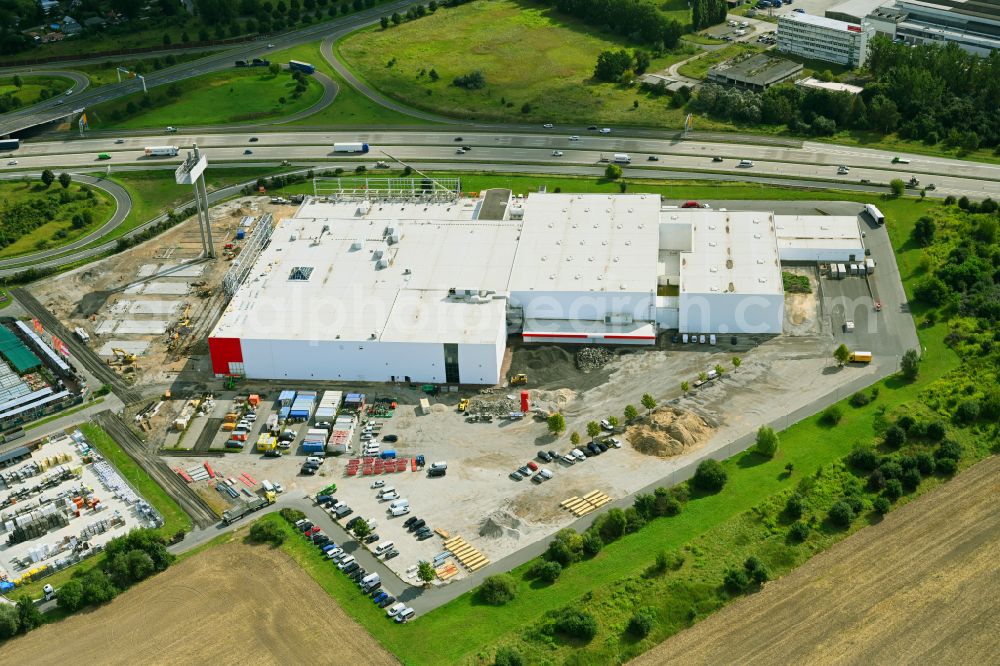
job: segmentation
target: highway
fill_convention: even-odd
[[[126,165],[162,166],[180,163],[185,148],[196,142],[209,156],[210,163],[250,161],[279,162],[285,159],[319,164],[345,162],[345,167],[386,158],[383,152],[407,162],[462,164],[473,161],[478,169],[489,170],[491,165],[519,164],[529,173],[534,165],[552,167],[592,167],[620,152],[631,156],[633,175],[668,178],[678,172],[728,175],[729,179],[766,178],[814,180],[832,186],[859,185],[864,181],[885,186],[891,179],[916,177],[922,186],[934,184],[933,196],[1000,197],[1000,165],[917,155],[907,156],[909,164],[893,164],[894,152],[810,142],[797,147],[638,137],[631,134],[600,135],[591,131],[576,136],[562,133],[562,128],[547,130],[539,127],[534,133],[426,129],[336,132],[303,132],[275,131],[259,135],[259,142],[250,142],[253,132],[199,132],[121,137],[122,143],[110,136],[78,140],[26,143],[18,150],[16,167],[0,161],[0,171],[21,168],[99,168]],[[373,148],[367,155],[333,153],[333,142],[367,141]],[[183,148],[178,158],[146,158],[142,151],[148,145],[176,145]],[[473,150],[459,156],[456,149],[464,144]],[[838,165],[850,166],[849,174],[838,175]],[[110,153],[112,160],[98,161],[98,153]],[[738,167],[740,160],[753,160],[753,167]],[[553,156],[555,150],[564,152],[562,156]]]

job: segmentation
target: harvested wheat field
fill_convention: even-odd
[[[332,601],[315,582],[284,553],[265,546],[248,546],[235,542],[212,548],[196,555],[130,590],[104,607],[37,630],[3,646],[4,664],[66,664],[70,663],[111,665],[156,664],[393,664],[398,662]]]
[[[784,578],[766,585],[762,592],[738,601],[631,662],[637,666],[667,663],[702,664],[992,664],[1000,652],[1000,598],[1000,504],[1000,457],[993,457],[973,467],[931,493],[887,515],[883,523],[865,529],[818,556]]]

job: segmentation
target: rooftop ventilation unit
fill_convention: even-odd
[[[358,251],[362,249],[364,244],[364,240],[359,238],[352,241],[350,248],[350,250],[354,251]]]
[[[388,268],[389,264],[388,259],[383,257],[379,259],[376,263],[376,269],[378,270]]]

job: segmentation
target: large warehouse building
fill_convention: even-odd
[[[784,309],[780,261],[845,261],[864,252],[856,218],[775,216],[767,212],[728,212],[663,206],[658,195],[534,194],[524,200],[495,189],[477,197],[424,197],[415,189],[410,196],[370,189],[307,199],[293,217],[280,221],[208,339],[214,372],[254,378],[497,384],[508,335],[521,335],[526,343],[654,344],[659,331],[672,328],[691,333],[781,334]]]

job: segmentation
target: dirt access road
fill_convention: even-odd
[[[2,646],[4,664],[51,664],[86,663],[107,665],[156,664],[394,664],[399,663],[334,603],[313,580],[284,553],[265,546],[256,547],[231,542],[202,552],[122,595],[104,607],[37,630]]]
[[[881,524],[864,529],[780,580],[767,585],[761,593],[747,597],[667,641],[632,662],[636,666],[668,663],[701,664],[916,664],[994,663],[1000,651],[1000,637],[994,629],[1000,624],[1000,567],[1000,510],[996,504],[1000,488],[1000,457],[993,456],[926,496],[888,515]]]

